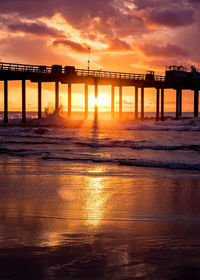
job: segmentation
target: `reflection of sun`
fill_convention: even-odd
[[[99,223],[103,216],[104,209],[104,205],[106,200],[106,196],[104,194],[104,179],[102,178],[95,177],[92,177],[88,178],[88,195],[85,207],[85,209],[87,221],[88,224],[96,227]]]
[[[88,183],[87,184],[87,198],[85,206],[85,212],[87,220],[87,224],[94,227],[97,227],[104,216],[104,213],[106,209],[106,202],[108,198],[108,194],[105,190],[105,186],[107,185],[107,181],[105,177],[97,176],[92,176],[87,178]],[[99,175],[103,172],[102,168],[97,168],[89,170],[89,173]]]
[[[107,98],[108,98],[106,93],[101,93],[100,95],[99,93],[97,100],[93,95],[89,96],[89,107],[94,107],[96,105],[101,107],[108,106],[108,102]]]
[[[89,227],[95,228],[101,225],[101,221],[105,218],[105,215],[109,206],[107,203],[110,195],[109,187],[109,182],[104,174],[106,169],[103,167],[96,166],[92,166],[87,168],[87,176],[63,176],[61,180],[61,187],[57,191],[59,196],[63,201],[62,206],[58,209],[62,209],[59,214],[60,218],[61,217],[85,220],[86,225]]]

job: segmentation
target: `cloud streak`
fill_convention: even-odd
[[[141,46],[140,49],[146,56],[155,57],[184,57],[189,55],[187,51],[180,47],[174,44],[169,44],[163,45],[157,46],[159,45],[154,45],[150,43],[146,43]]]
[[[27,22],[17,21],[19,22],[8,24],[8,26],[7,27],[9,31],[14,32],[20,32],[41,36],[60,37],[64,37],[64,33],[63,32],[58,30],[55,28],[47,26],[45,23],[39,21],[33,22]]]
[[[55,40],[53,43],[53,45],[57,47],[58,46],[60,46],[67,47],[76,52],[85,53],[89,50],[88,49],[89,46],[85,45],[87,44],[82,45],[76,42],[69,40],[66,39],[62,40]]]

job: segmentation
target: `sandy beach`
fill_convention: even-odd
[[[177,170],[127,166],[121,166],[113,164],[53,161],[43,160],[32,157],[19,157],[4,154],[0,156],[1,195],[0,214],[0,279],[67,279],[111,279],[199,279],[199,271],[200,243],[199,239],[200,219],[199,193],[198,189],[200,178],[198,171],[184,170]]]

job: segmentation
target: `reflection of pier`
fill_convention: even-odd
[[[177,69],[173,68],[167,69],[166,76],[155,76],[153,71],[146,74],[140,74],[113,72],[106,71],[92,70],[76,69],[70,65],[63,68],[59,65],[55,65],[51,67],[19,64],[4,63],[0,63],[0,80],[4,81],[4,123],[8,123],[8,80],[22,80],[22,122],[26,122],[26,81],[28,80],[38,83],[38,118],[41,119],[42,104],[41,100],[42,96],[42,83],[47,82],[55,82],[55,110],[59,110],[59,83],[68,84],[68,118],[71,118],[71,107],[72,93],[71,86],[72,84],[81,83],[85,84],[85,117],[87,120],[88,114],[88,85],[95,85],[95,99],[98,100],[98,85],[111,85],[111,115],[114,119],[115,107],[115,87],[119,87],[119,117],[122,118],[122,88],[125,86],[133,86],[135,89],[135,119],[138,119],[138,100],[139,88],[141,95],[141,112],[140,119],[144,120],[144,88],[156,88],[156,120],[164,120],[164,89],[176,89],[176,118],[179,119],[182,114],[182,90],[194,90],[194,117],[198,116],[199,93],[200,83],[200,74],[194,67],[189,73],[180,67]],[[95,120],[98,116],[98,107],[95,103]]]

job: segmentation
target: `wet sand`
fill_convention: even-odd
[[[200,279],[200,211],[199,198],[200,175],[198,171],[176,170],[153,168],[134,167],[89,163],[80,163],[49,161],[43,161],[33,157],[20,158],[1,154],[0,161],[0,173],[1,179],[0,196],[1,200],[0,209],[0,279]]]

